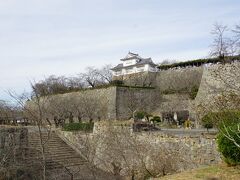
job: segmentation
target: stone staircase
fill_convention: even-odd
[[[47,143],[44,145],[45,149],[46,165],[46,169],[47,179],[70,180],[72,179],[77,180],[90,180],[94,179],[105,180],[111,180],[116,179],[112,175],[94,167],[86,161],[74,150],[63,141],[55,132],[51,132],[49,138],[47,132],[43,132],[42,140]],[[40,141],[39,134],[38,132],[28,132],[28,154],[25,159],[26,164],[30,166],[37,163],[41,166],[42,161]]]

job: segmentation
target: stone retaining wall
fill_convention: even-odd
[[[217,152],[215,135],[206,134],[198,135],[179,135],[167,134],[160,131],[154,132],[147,132],[133,133],[131,129],[127,123],[120,125],[109,124],[105,123],[98,123],[97,127],[93,133],[88,134],[73,132],[69,132],[59,131],[58,134],[68,143],[86,156],[86,154],[91,154],[90,156],[95,165],[104,170],[112,172],[113,168],[112,163],[116,164],[120,167],[122,176],[130,176],[130,170],[135,169],[139,173],[136,173],[140,176],[144,174],[143,167],[144,166],[152,173],[161,175],[163,169],[166,169],[166,173],[172,173],[205,165],[217,164],[221,161],[219,153]]]

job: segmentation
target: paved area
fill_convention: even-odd
[[[184,128],[180,129],[168,129],[162,128],[160,131],[164,133],[165,131],[165,133],[169,133],[179,135],[186,135],[184,134],[189,135],[187,134],[192,135],[200,135],[204,133],[214,134],[218,132],[218,130],[216,129],[208,129],[210,130],[204,129],[182,129]]]

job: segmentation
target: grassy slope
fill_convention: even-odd
[[[228,167],[228,166],[224,164],[220,164],[220,165],[209,166],[207,167],[196,169],[172,175],[164,176],[166,177],[159,178],[159,180],[240,180],[240,166],[234,167]]]

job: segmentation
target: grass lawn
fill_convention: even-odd
[[[160,178],[157,179],[161,180],[240,180],[240,166],[232,167],[228,167],[228,166],[224,164],[219,164],[221,165],[215,165],[201,168],[183,172],[178,174],[170,175]]]

